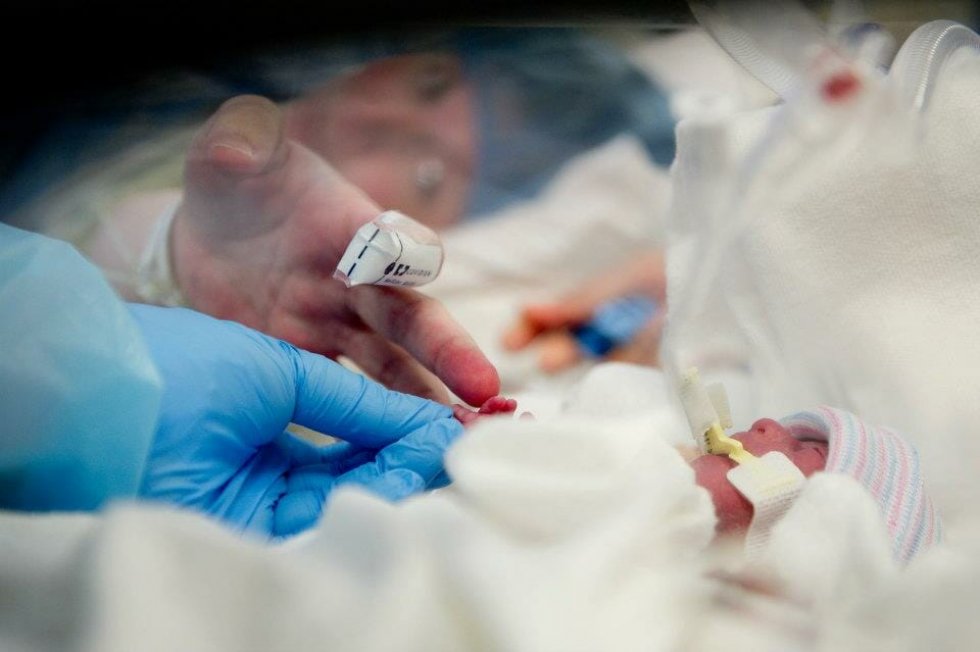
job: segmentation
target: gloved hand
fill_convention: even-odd
[[[139,326],[165,384],[161,411],[140,495],[186,506],[211,514],[242,530],[274,537],[290,536],[316,524],[330,490],[341,484],[356,483],[388,499],[396,500],[422,490],[441,473],[444,450],[464,430],[449,407],[410,395],[394,392],[319,355],[313,354],[233,322],[218,320],[190,310],[130,304],[130,311]],[[345,440],[319,448],[285,431],[290,422]]]

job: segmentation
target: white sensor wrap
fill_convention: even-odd
[[[768,541],[772,527],[784,516],[802,490],[806,479],[802,472],[784,454],[777,452],[770,452],[759,458],[750,458],[729,471],[727,477],[730,482],[753,506],[753,517],[746,535],[745,546],[746,556],[751,559],[760,553]]]
[[[334,272],[334,277],[342,281],[348,287],[365,284],[409,287],[422,285],[431,282],[438,276],[444,257],[443,247],[438,235],[431,229],[398,211],[386,211],[357,231]]]

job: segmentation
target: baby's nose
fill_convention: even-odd
[[[780,423],[772,419],[764,418],[756,421],[749,430],[736,436],[748,451],[754,455],[760,456],[772,451],[786,452],[789,448],[793,438]]]
[[[762,418],[753,423],[751,430],[761,436],[776,438],[780,438],[784,429],[779,422],[769,418]]]

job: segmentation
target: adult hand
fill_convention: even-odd
[[[661,305],[665,304],[666,284],[663,254],[658,249],[630,257],[622,266],[611,269],[574,291],[554,301],[526,305],[515,322],[505,332],[501,340],[506,349],[514,351],[525,349],[533,343],[538,347],[538,363],[543,372],[556,373],[577,363],[585,356],[572,331],[590,320],[600,306],[611,300],[632,295],[642,295],[656,300]],[[605,355],[605,359],[652,365],[659,363],[659,345],[663,327],[665,311],[660,310],[630,341],[611,350]]]
[[[199,132],[189,150],[185,168],[185,193],[172,227],[172,252],[176,281],[192,307],[217,317],[234,320],[330,358],[345,356],[378,381],[393,388],[447,402],[444,384],[468,404],[479,405],[500,391],[497,372],[472,339],[436,300],[409,289],[360,286],[349,289],[331,276],[356,229],[378,216],[382,209],[310,149],[284,136],[282,114],[275,104],[257,96],[240,96],[225,103]]]
[[[218,320],[191,310],[130,304],[130,311],[139,326],[165,384],[160,416],[140,493],[144,497],[186,506],[212,515],[240,529],[278,538],[294,534],[316,524],[331,489],[342,484],[357,484],[393,501],[422,490],[442,475],[444,451],[464,429],[448,406],[386,389],[336,363],[233,322]],[[343,440],[320,448],[285,431],[291,422]]]

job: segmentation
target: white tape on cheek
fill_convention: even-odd
[[[802,490],[806,478],[799,469],[782,453],[770,452],[759,458],[752,458],[740,464],[728,472],[727,477],[730,482],[753,506],[753,518],[746,534],[745,547],[746,555],[750,558],[756,557],[762,550],[768,541],[772,527],[784,516]]]
[[[419,286],[431,282],[438,276],[444,257],[442,244],[436,232],[398,211],[386,211],[358,230],[338,264],[333,276],[349,287],[366,284],[394,286]]]

